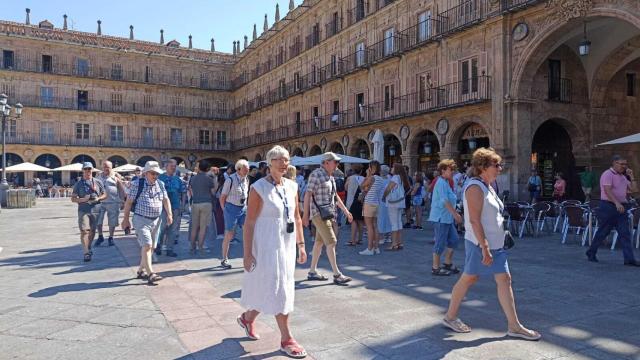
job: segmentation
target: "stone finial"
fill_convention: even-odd
[[[244,38],[244,48],[245,50],[248,46],[248,36],[245,35]]]
[[[295,9],[295,5],[294,0],[290,0],[289,3],[289,11],[293,10]]]
[[[265,32],[269,29],[268,22],[267,14],[265,14],[264,19],[263,31]]]
[[[237,42],[233,41],[233,55],[236,55],[236,43]]]
[[[30,25],[30,8],[26,8],[25,11],[26,9],[26,18],[25,23],[26,25]]]
[[[257,38],[257,26],[254,22],[253,32],[253,36],[252,38],[254,42]]]
[[[276,4],[275,17],[275,22],[276,22],[280,21],[280,17],[279,4]]]
[[[67,20],[68,17],[65,13],[63,16],[63,30],[67,30],[68,29]]]
[[[98,26],[97,31],[97,35],[102,35],[101,26],[101,20],[98,20],[97,22]]]
[[[211,52],[215,52],[215,42],[214,38],[211,38]]]
[[[162,29],[160,29],[160,44],[164,44],[164,30]]]
[[[134,40],[134,35],[133,31],[134,27],[133,25],[130,25],[129,29],[130,29],[129,39],[132,40]]]
[[[189,41],[188,48],[191,49],[193,48],[192,43],[192,35],[189,35],[188,40],[189,38]]]

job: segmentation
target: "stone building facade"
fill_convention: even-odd
[[[55,154],[64,165],[82,152],[98,162],[116,155],[130,162],[149,156],[159,160],[174,156],[185,161],[208,158],[232,161],[240,156],[259,161],[273,144],[286,145],[294,155],[308,156],[330,150],[355,156],[370,157],[374,131],[380,129],[385,136],[385,162],[403,162],[413,171],[432,171],[439,159],[453,157],[463,164],[477,146],[492,146],[504,155],[507,167],[500,181],[502,188],[523,198],[530,170],[535,167],[543,177],[548,192],[554,174],[561,171],[569,182],[570,197],[582,197],[576,174],[589,164],[598,171],[606,168],[612,152],[628,154],[634,168],[639,168],[638,146],[596,147],[598,143],[640,131],[637,74],[640,69],[640,2],[629,0],[307,0],[269,26],[267,17],[259,35],[255,26],[251,41],[245,37],[245,49],[237,41],[232,54],[191,49],[172,42],[159,44],[22,24],[0,22],[0,48],[24,59],[22,68],[0,66],[1,89],[26,106],[21,123],[9,148],[27,162],[43,154]],[[89,124],[89,139],[78,139],[77,125]],[[172,136],[181,127],[183,143],[177,144]],[[579,47],[589,41],[588,54],[580,54]],[[209,129],[209,142],[203,139]]]

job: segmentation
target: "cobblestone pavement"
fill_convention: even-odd
[[[523,323],[542,332],[544,339],[535,343],[505,338],[506,321],[499,307],[492,278],[482,279],[467,295],[460,316],[475,329],[470,334],[455,334],[441,326],[440,322],[447,305],[455,277],[435,278],[429,274],[432,231],[404,230],[406,249],[371,257],[360,256],[357,249],[345,246],[348,228],[343,228],[338,250],[339,264],[355,280],[347,287],[306,281],[306,265],[297,269],[296,311],[291,316],[294,335],[316,359],[640,359],[640,269],[622,266],[620,250],[601,249],[598,264],[588,263],[578,239],[570,236],[565,246],[561,244],[558,236],[524,237],[510,253],[510,264],[519,315]],[[157,268],[166,278],[155,288],[133,279],[138,260],[138,247],[133,239],[116,232],[116,247],[97,247],[92,263],[83,263],[75,215],[76,207],[65,199],[40,200],[36,208],[4,210],[0,213],[0,329],[0,358],[5,359],[237,359],[279,359],[277,326],[272,318],[261,316],[258,327],[263,339],[256,342],[248,341],[234,319],[242,310],[238,303],[242,273],[240,244],[232,246],[232,270],[218,268],[220,240],[208,239],[213,253],[189,257],[186,242],[187,227],[184,219],[178,259],[160,257]],[[331,274],[324,256],[319,264],[326,275]],[[459,251],[453,260],[460,265],[463,259],[463,251]]]

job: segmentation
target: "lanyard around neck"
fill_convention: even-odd
[[[284,182],[282,187],[283,193],[282,195],[280,192],[272,176],[268,181],[274,186],[274,187],[277,194],[283,202],[285,214],[285,216],[288,222],[290,220],[289,215],[289,211],[287,199],[286,194],[286,190],[284,184]]]

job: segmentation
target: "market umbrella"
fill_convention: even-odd
[[[74,163],[72,164],[65,165],[48,171],[66,171],[77,172],[81,172],[83,164],[81,163]],[[95,168],[94,168],[93,172],[98,172],[101,171]]]
[[[296,157],[294,156],[290,161],[291,164],[295,166],[316,165],[321,165],[322,161],[322,155],[313,156],[304,158]],[[339,154],[336,154],[341,158],[340,162],[347,164],[369,164],[370,160],[356,157]]]
[[[631,135],[606,142],[596,145],[597,146],[612,145],[623,144],[636,143],[640,143],[640,133],[636,133],[638,134]]]
[[[28,162],[24,162],[19,164],[7,167],[5,171],[9,173],[12,172],[47,172],[52,171],[51,169],[35,164]]]
[[[384,163],[384,136],[381,130],[377,129],[373,137],[372,141],[374,146],[373,155],[373,159],[379,162],[380,163]]]
[[[113,169],[114,171],[119,172],[132,172],[136,170],[139,166],[132,164],[126,164],[121,166],[120,166]]]

